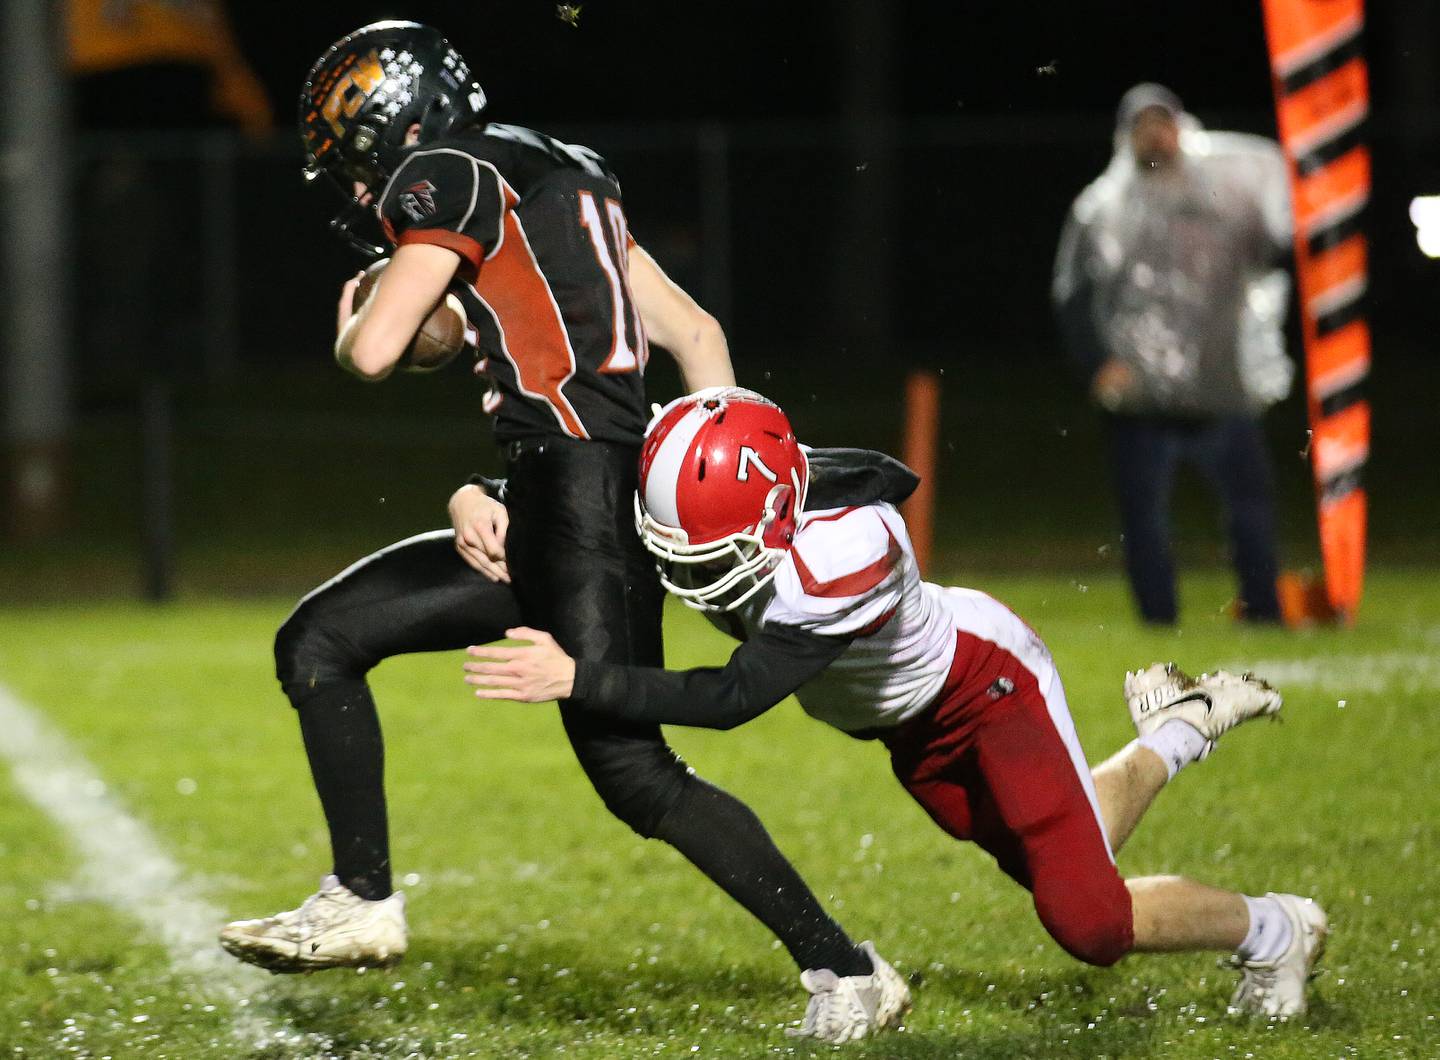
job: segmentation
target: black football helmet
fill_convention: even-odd
[[[299,126],[305,154],[304,176],[309,181],[325,174],[350,202],[330,224],[335,233],[370,257],[382,256],[386,250],[351,231],[398,166],[410,125],[419,124],[421,143],[476,122],[487,100],[464,60],[435,28],[408,21],[381,21],[362,27],[333,44],[309,70],[299,101]],[[353,194],[356,182],[364,186],[369,196]]]

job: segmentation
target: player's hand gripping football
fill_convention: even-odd
[[[454,492],[449,500],[448,509],[455,533],[455,547],[466,563],[493,582],[507,583],[511,581],[506,560],[505,544],[508,527],[508,512],[504,505],[488,495],[477,485],[467,484]]]
[[[549,633],[527,627],[519,627],[506,630],[508,639],[530,641],[528,645],[512,647],[490,645],[468,647],[466,653],[476,660],[464,664],[466,683],[476,687],[476,697],[523,702],[543,702],[568,698],[574,689],[575,661],[560,647]]]

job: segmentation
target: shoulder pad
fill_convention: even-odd
[[[490,123],[485,130],[485,136],[494,140],[509,142],[541,152],[550,158],[555,164],[581,170],[592,176],[615,181],[614,175],[603,158],[591,148],[581,145],[565,143],[543,133],[523,127],[496,123]]]
[[[766,611],[765,620],[799,626],[821,633],[855,636],[875,627],[878,619],[887,618],[899,601],[906,560],[906,549],[881,514],[880,506],[839,509],[810,517],[802,526],[792,549],[775,576],[775,597]]]

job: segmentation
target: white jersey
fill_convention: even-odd
[[[796,695],[807,713],[845,731],[895,726],[926,709],[938,695],[955,657],[957,624],[948,599],[950,591],[922,581],[904,520],[892,505],[880,504],[803,513],[794,543],[768,587],[735,612],[709,616],[720,629],[734,634],[730,620],[738,618],[747,637],[769,623],[797,627],[817,634],[854,637],[848,648],[824,672],[801,687]]]
[[[1040,637],[1004,604],[977,589],[938,586],[922,580],[903,518],[891,504],[876,504],[803,513],[794,543],[768,587],[734,613],[709,615],[718,628],[733,635],[737,617],[747,638],[766,625],[784,625],[819,634],[854,638],[835,662],[797,691],[796,696],[809,715],[847,732],[894,727],[923,712],[936,700],[961,650],[972,660],[981,660],[997,649],[1009,653],[1034,675],[1041,689],[1059,684],[1052,657]]]

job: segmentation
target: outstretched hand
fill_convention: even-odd
[[[531,642],[523,646],[470,646],[466,653],[475,660],[464,663],[465,682],[475,687],[478,698],[527,702],[543,702],[567,698],[573,693],[575,662],[557,643],[549,633],[527,627],[517,627],[506,631],[507,638]]]

